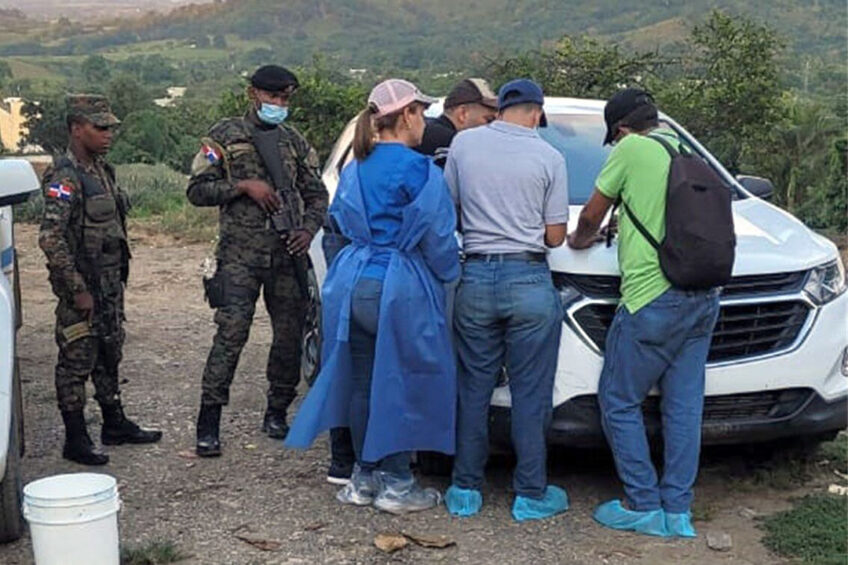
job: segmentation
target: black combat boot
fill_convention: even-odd
[[[63,458],[85,465],[106,465],[109,461],[109,457],[96,448],[88,434],[82,409],[73,411],[63,411],[62,415],[64,422],[66,435],[63,453]]]
[[[286,422],[286,412],[283,410],[273,409],[269,406],[266,410],[263,421],[262,430],[270,437],[274,439],[285,439],[288,433],[289,428]]]
[[[196,434],[197,432],[196,449],[197,455],[203,457],[215,457],[221,455],[221,451],[219,437],[219,431],[222,406],[218,405],[201,404],[200,412],[198,416]]]
[[[103,423],[101,434],[101,442],[105,445],[120,445],[125,443],[136,444],[158,443],[162,436],[162,432],[157,430],[144,430],[124,415],[122,404],[118,403],[107,405],[101,404]]]

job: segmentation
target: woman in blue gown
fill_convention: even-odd
[[[336,496],[343,504],[370,505],[397,514],[431,508],[440,502],[439,492],[422,488],[415,482],[410,465],[413,450],[454,453],[456,408],[455,362],[450,339],[451,324],[445,320],[445,285],[459,276],[459,248],[454,234],[457,217],[440,169],[426,157],[410,149],[420,144],[425,126],[423,112],[434,100],[407,81],[392,78],[377,85],[369,96],[368,105],[358,118],[353,146],[355,159],[342,172],[330,214],[350,243],[340,252],[330,268],[322,290],[324,305],[322,371],[301,407],[286,440],[286,446],[307,448],[319,433],[332,428],[350,427],[357,462],[350,482]]]

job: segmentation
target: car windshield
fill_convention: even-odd
[[[584,205],[591,195],[597,178],[613,146],[602,145],[606,130],[603,118],[600,114],[547,114],[548,126],[539,130],[540,135],[565,157],[568,176],[569,201],[571,205]],[[680,137],[687,148],[697,153],[684,136]],[[661,126],[677,129],[665,122],[661,122]]]
[[[569,202],[573,205],[585,204],[593,191],[595,181],[612,147],[602,145],[606,129],[602,116],[591,114],[547,114],[548,126],[539,130],[540,136],[565,156],[568,178]]]

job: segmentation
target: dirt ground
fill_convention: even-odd
[[[211,312],[200,297],[200,266],[209,246],[189,245],[136,230],[133,246],[135,257],[127,295],[127,339],[122,374],[123,395],[128,414],[144,424],[164,429],[165,436],[159,445],[109,447],[110,464],[101,470],[118,477],[123,507],[120,517],[122,543],[135,547],[156,540],[173,542],[186,557],[185,564],[431,563],[688,564],[774,564],[783,562],[760,544],[761,533],[752,514],[767,514],[789,507],[789,499],[826,486],[824,476],[801,487],[783,490],[755,485],[745,475],[745,452],[706,453],[697,492],[700,537],[692,541],[655,539],[607,531],[594,523],[590,514],[597,503],[621,494],[611,463],[606,454],[555,450],[551,455],[550,482],[566,487],[573,505],[567,513],[547,521],[519,525],[510,519],[510,460],[498,457],[489,468],[484,509],[478,518],[452,519],[443,508],[399,518],[372,509],[341,506],[334,498],[336,488],[324,482],[328,451],[325,439],[306,452],[289,451],[260,433],[265,388],[264,369],[270,338],[269,320],[260,307],[250,340],[243,353],[222,424],[223,457],[204,461],[193,457],[194,423],[199,400],[200,377],[214,328]],[[25,482],[53,474],[88,470],[61,458],[63,430],[53,387],[53,365],[57,350],[52,337],[54,298],[50,292],[34,226],[20,225],[17,233],[24,302],[24,326],[18,338],[25,394],[27,454],[23,462]],[[445,535],[456,543],[445,549],[430,549],[413,545],[387,556],[373,545],[377,533],[398,531],[422,535]],[[31,540],[27,538],[0,548],[0,564],[31,564]],[[718,553],[707,547],[705,534],[713,530],[732,534],[732,550]],[[93,437],[99,438],[100,416],[92,399],[87,407]],[[265,552],[236,536],[279,542],[277,549]],[[427,478],[423,482],[445,489],[445,479]]]

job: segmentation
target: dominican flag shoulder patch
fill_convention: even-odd
[[[201,151],[205,156],[207,160],[210,164],[216,164],[221,161],[221,154],[219,150],[212,146],[207,144],[202,144]]]
[[[47,197],[66,201],[71,199],[73,190],[72,186],[62,183],[53,183],[48,186],[47,193]]]

